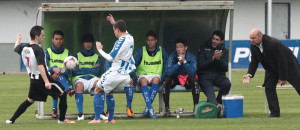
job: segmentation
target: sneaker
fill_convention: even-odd
[[[75,94],[75,90],[74,90],[70,88],[67,89],[67,94],[71,97]]]
[[[106,120],[105,123],[116,123],[114,119],[110,121]]]
[[[13,124],[14,122],[10,120],[6,120],[6,124]]]
[[[149,110],[146,106],[143,112],[143,114],[145,117],[149,116],[150,112],[149,114]]]
[[[224,109],[222,104],[218,104],[217,107],[217,116],[218,118],[222,118],[224,115]]]
[[[103,111],[100,115],[100,119],[105,120],[109,119],[108,118],[108,116],[106,116],[106,115]]]
[[[92,119],[94,120],[91,121],[87,123],[94,123],[92,124],[97,123],[101,123],[101,122],[100,118],[99,120]]]
[[[57,118],[58,116],[57,109],[52,109],[52,118]]]
[[[133,111],[132,111],[131,107],[130,107],[126,108],[126,109],[128,117],[133,117],[134,115]]]
[[[149,113],[150,118],[155,119],[156,117],[156,115],[154,109],[149,109],[149,111],[150,115]]]
[[[67,119],[66,119],[63,121],[58,120],[58,124],[75,124],[75,122]]]
[[[164,116],[168,117],[171,116],[171,113],[169,108],[167,108],[169,107],[165,108],[165,111]]]
[[[84,114],[83,113],[79,113],[78,116],[77,120],[84,120]]]

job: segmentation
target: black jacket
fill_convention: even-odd
[[[208,74],[223,75],[228,71],[228,49],[226,48],[225,47],[224,43],[221,43],[218,47],[214,48],[212,46],[212,42],[211,37],[209,40],[202,45],[198,51],[197,60],[197,74],[200,76],[204,74]],[[221,60],[212,60],[215,50],[222,50],[222,55],[220,59]]]
[[[278,39],[271,37],[267,35],[263,35],[262,43],[263,49],[263,53],[260,52],[259,48],[255,45],[250,44],[251,50],[251,55],[252,53],[251,60],[248,70],[248,74],[250,74],[254,77],[259,62],[261,63],[266,71],[265,83],[268,78],[268,73],[277,74],[279,78],[279,80],[286,80],[290,82],[293,86],[297,84],[298,85],[300,85],[300,67],[299,63],[297,59],[289,48],[285,45],[281,43]]]

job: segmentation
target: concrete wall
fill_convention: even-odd
[[[99,2],[99,0],[0,0],[0,14],[1,18],[0,25],[0,60],[1,60],[0,64],[1,72],[5,71],[8,72],[19,72],[20,70],[19,64],[15,64],[20,62],[20,57],[13,52],[13,45],[15,41],[17,33],[21,33],[23,37],[22,42],[27,43],[30,41],[29,31],[31,27],[35,25],[36,21],[36,14],[38,9],[41,5],[41,3],[45,3],[78,2]],[[260,28],[264,33],[265,29],[265,4],[268,0],[234,0],[235,4],[234,17],[233,40],[249,40],[249,32],[254,28]],[[273,2],[289,2],[291,5],[291,39],[300,39],[300,19],[299,15],[300,9],[300,0],[273,0]],[[118,0],[121,2],[140,2],[159,1],[157,0]],[[228,40],[229,36],[228,34],[229,20],[227,23],[226,39]],[[101,0],[101,2],[113,2],[116,0]],[[180,1],[178,0],[158,0],[161,1]],[[40,18],[39,17],[38,22],[39,23]]]

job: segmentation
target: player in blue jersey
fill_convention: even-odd
[[[63,46],[64,40],[64,36],[63,32],[59,30],[55,30],[53,33],[52,38],[52,42],[53,42],[52,46],[46,49],[44,53],[45,53],[46,57],[46,62],[49,68],[48,68],[52,78],[55,79],[65,87],[65,91],[71,96],[75,93],[75,91],[70,89],[69,88],[67,77],[71,75],[71,72],[65,69],[64,70],[64,66],[63,62],[66,57],[71,56],[72,56],[71,52]],[[52,115],[53,118],[58,118],[57,109],[58,98],[53,98]]]

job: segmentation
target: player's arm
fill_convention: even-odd
[[[115,21],[112,15],[110,13],[107,17],[107,21],[109,21],[114,27]]]
[[[102,50],[103,48],[103,44],[102,46],[101,42],[98,42],[97,40],[96,45],[98,51],[104,58],[110,62],[112,62],[113,58],[113,57]]]
[[[51,89],[51,85],[46,75],[46,74],[45,70],[44,65],[38,65],[38,69],[45,83],[46,90],[47,89],[51,90],[49,89]]]

